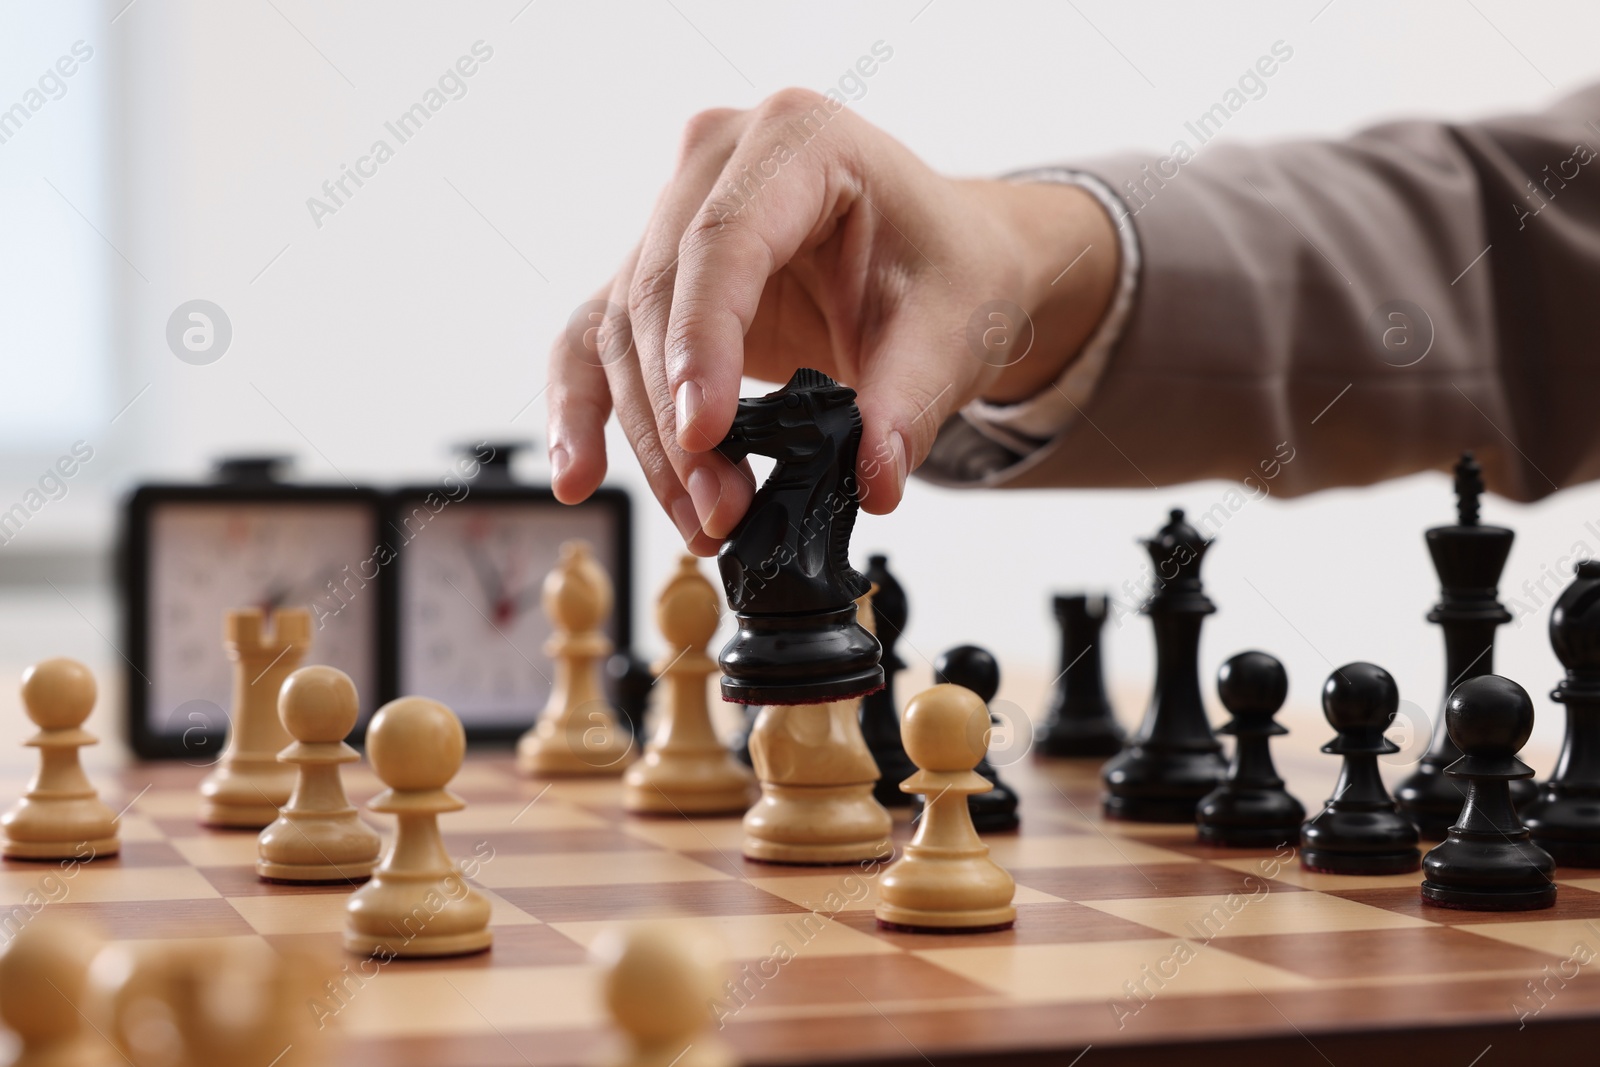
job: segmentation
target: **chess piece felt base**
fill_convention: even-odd
[[[823,786],[787,785],[763,781],[761,798],[747,811],[743,821],[745,835],[742,851],[746,859],[769,863],[807,865],[840,865],[887,858],[894,853],[889,836],[893,818],[873,797],[871,783]]]
[[[1600,795],[1580,795],[1547,783],[1539,798],[1521,811],[1522,819],[1535,844],[1553,857],[1557,865],[1592,869],[1600,867]]]
[[[739,629],[720,654],[719,661],[723,671],[721,690],[724,700],[745,705],[803,705],[829,702],[861,696],[882,688],[885,682],[878,641],[859,623],[853,602],[840,610],[802,615],[737,615]]]
[[[1298,840],[1306,814],[1303,805],[1280,789],[1241,789],[1225,785],[1202,799],[1197,808],[1197,837],[1202,842],[1227,847],[1246,848],[1269,847]]]
[[[1530,841],[1508,842],[1505,836],[1496,832],[1477,833],[1454,829],[1448,840],[1429,851],[1423,865],[1425,876],[1420,888],[1423,899],[1439,906],[1467,910],[1498,911],[1538,910],[1554,906],[1558,888],[1553,880],[1554,862],[1551,855]],[[1451,883],[1459,879],[1468,880],[1471,888]]]
[[[1466,794],[1466,786],[1443,774],[1443,767],[1454,760],[1448,760],[1443,765],[1425,761],[1395,790],[1395,798],[1400,808],[1418,827],[1422,837],[1442,841],[1460,813]],[[1512,801],[1519,810],[1537,799],[1538,789],[1532,780],[1511,781]]]
[[[1107,790],[1103,800],[1103,811],[1108,818],[1150,823],[1187,823],[1195,820],[1198,803],[1219,786],[1226,774],[1226,764],[1216,749],[1156,752],[1136,743],[1106,764],[1102,777]]]

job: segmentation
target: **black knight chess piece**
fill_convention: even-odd
[[[1108,603],[1105,596],[1056,595],[1052,601],[1061,636],[1060,673],[1056,680],[1046,717],[1035,732],[1035,752],[1048,757],[1105,757],[1121,752],[1126,735],[1116,719],[1105,690],[1101,641]]]
[[[1455,469],[1458,523],[1429,529],[1424,536],[1441,584],[1441,599],[1426,618],[1440,625],[1444,635],[1446,656],[1445,685],[1429,748],[1414,772],[1397,787],[1395,797],[1401,809],[1416,822],[1424,838],[1441,839],[1461,809],[1465,788],[1443,770],[1461,757],[1445,726],[1443,708],[1450,691],[1466,679],[1493,672],[1495,631],[1513,617],[1497,599],[1497,586],[1515,536],[1510,529],[1479,524],[1479,505],[1484,488],[1481,469],[1470,452],[1463,454]],[[1519,780],[1512,787],[1514,801],[1519,805],[1533,799],[1533,783]]]
[[[861,722],[863,737],[882,775],[874,785],[874,797],[886,807],[905,807],[912,803],[913,795],[901,791],[900,784],[919,770],[906,754],[902,741],[900,720],[895,692],[895,676],[907,666],[897,653],[896,646],[908,620],[909,608],[904,588],[888,569],[886,556],[880,554],[869,556],[866,578],[877,588],[871,602],[876,635],[882,650],[881,663],[885,677],[885,686],[863,697],[861,705]]]
[[[1247,650],[1232,657],[1219,669],[1217,694],[1233,718],[1217,732],[1235,736],[1235,751],[1226,782],[1200,801],[1197,811],[1197,830],[1200,841],[1231,847],[1270,847],[1297,840],[1306,815],[1303,805],[1286,791],[1271,759],[1270,738],[1289,732],[1273,720],[1288,695],[1288,677],[1281,662],[1267,653]]]
[[[987,708],[992,704],[1000,686],[999,664],[992,654],[979,646],[963,645],[947,650],[933,664],[937,682],[959,685],[974,692]],[[986,752],[973,770],[995,787],[989,792],[968,795],[968,807],[975,828],[981,835],[1013,831],[1019,828],[1018,797],[1014,790],[1000,779]],[[925,800],[919,794],[912,805],[913,818],[920,815]]]
[[[1466,783],[1465,802],[1445,841],[1428,852],[1423,864],[1424,879],[1419,890],[1424,901],[1445,907],[1486,911],[1517,911],[1549,908],[1556,902],[1555,860],[1532,841],[1511,800],[1510,782],[1531,779],[1535,772],[1515,755],[1530,737],[1534,722],[1534,706],[1524,688],[1509,679],[1492,674],[1471,678],[1450,693],[1444,714],[1451,739],[1463,756],[1445,769],[1447,774]]]
[[[1336,669],[1323,687],[1324,714],[1339,736],[1321,748],[1323,752],[1343,757],[1343,765],[1332,796],[1323,810],[1303,826],[1301,833],[1301,862],[1308,869],[1330,874],[1383,875],[1415,871],[1420,863],[1417,826],[1395,805],[1380,776],[1376,758],[1399,751],[1398,746],[1383,736],[1398,710],[1399,690],[1390,673],[1371,663],[1355,662]]]
[[[1156,641],[1156,678],[1150,703],[1141,727],[1124,750],[1106,763],[1102,776],[1106,789],[1103,804],[1107,817],[1145,822],[1185,823],[1194,821],[1197,803],[1224,779],[1227,767],[1207,719],[1198,676],[1198,650],[1202,621],[1217,609],[1203,591],[1199,570],[1205,553],[1212,543],[1185,521],[1182,509],[1173,509],[1167,525],[1152,539],[1143,542],[1152,560],[1157,588],[1140,610],[1151,618]]]
[[[863,695],[885,684],[878,641],[857,621],[855,600],[869,591],[869,580],[849,564],[849,540],[859,507],[855,470],[862,425],[854,391],[811,369],[799,369],[783,388],[760,397],[740,399],[731,432],[716,450],[735,464],[754,453],[772,458],[776,464],[745,515],[718,552],[720,573],[740,629],[720,653],[723,698],[742,704],[791,705],[826,702]]]
[[[1542,785],[1535,800],[1519,809],[1534,842],[1563,866],[1600,868],[1600,561],[1586,560],[1575,565],[1575,578],[1552,607],[1549,625],[1550,641],[1567,674],[1550,695],[1566,707],[1567,719],[1563,743],[1553,776]]]

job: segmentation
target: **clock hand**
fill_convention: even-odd
[[[496,625],[500,625],[507,608],[507,598],[503,579],[488,557],[487,552],[481,542],[473,540],[467,543],[467,556],[487,602],[492,610]]]

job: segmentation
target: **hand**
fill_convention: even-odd
[[[662,193],[643,239],[598,297],[616,310],[584,344],[559,337],[549,359],[549,433],[554,492],[565,503],[581,502],[600,484],[606,469],[604,423],[613,407],[658,499],[695,553],[710,556],[748,508],[755,487],[748,466],[735,466],[711,450],[731,427],[743,374],[781,384],[799,367],[811,366],[856,389],[864,426],[857,471],[863,507],[881,515],[899,504],[907,474],[926,458],[940,424],[972,398],[1018,401],[1051,384],[1096,327],[1113,293],[1118,254],[1114,224],[1094,196],[1071,186],[955,180],[934,173],[899,143],[832,100],[804,90],[784,90],[750,111],[707,111],[689,122],[675,176]],[[969,323],[982,304],[999,298],[1020,306],[1033,321],[1034,343],[1026,357],[1002,367],[969,342]]]

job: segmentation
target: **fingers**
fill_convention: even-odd
[[[671,399],[670,409],[658,398],[663,437],[673,436],[690,453],[706,452],[727,435],[735,413],[744,358],[744,337],[755,317],[767,279],[849,205],[834,163],[848,139],[840,128],[846,121],[832,101],[810,91],[786,90],[769,98],[757,111],[722,169],[713,191],[687,225],[680,244],[664,350],[665,377],[659,388]]]
[[[857,401],[863,417],[863,434],[856,464],[862,507],[871,514],[888,514],[901,502],[909,473],[928,457],[939,428],[965,400],[974,371],[963,364],[954,344],[958,326],[941,327],[937,309],[902,309],[891,318],[875,351],[865,361]]]
[[[655,416],[644,384],[637,352],[630,348],[627,357],[604,362],[604,371],[618,420],[637,458],[651,491],[678,529],[688,548],[697,555],[708,556],[715,553],[719,543],[702,532],[694,504],[667,453],[667,446],[657,432]],[[626,292],[636,269],[637,250],[616,278],[611,294],[613,304],[626,298]]]
[[[562,503],[575,504],[587,499],[603,481],[607,469],[605,423],[611,411],[611,396],[603,365],[607,358],[618,358],[617,345],[631,345],[625,316],[607,314],[609,285],[575,313],[567,329],[555,341],[550,352],[547,375],[548,447],[553,492]]]
[[[714,187],[750,118],[745,112],[707,112],[689,123],[678,173],[659,202],[626,294],[637,347],[641,397],[628,400],[630,418],[649,413],[654,425],[654,442],[676,475],[696,524],[709,544],[724,538],[747,508],[754,491],[752,476],[715,454],[690,455],[677,432],[677,422],[692,423],[701,398],[694,388],[676,394],[670,389],[664,361],[685,233],[695,225],[696,216],[716,197]],[[741,355],[736,348],[727,370],[725,390],[736,404],[742,365]],[[702,445],[707,450],[725,435],[725,431]],[[682,515],[672,512],[682,530]],[[684,507],[674,500],[668,507]],[[625,403],[618,397],[619,413]]]

